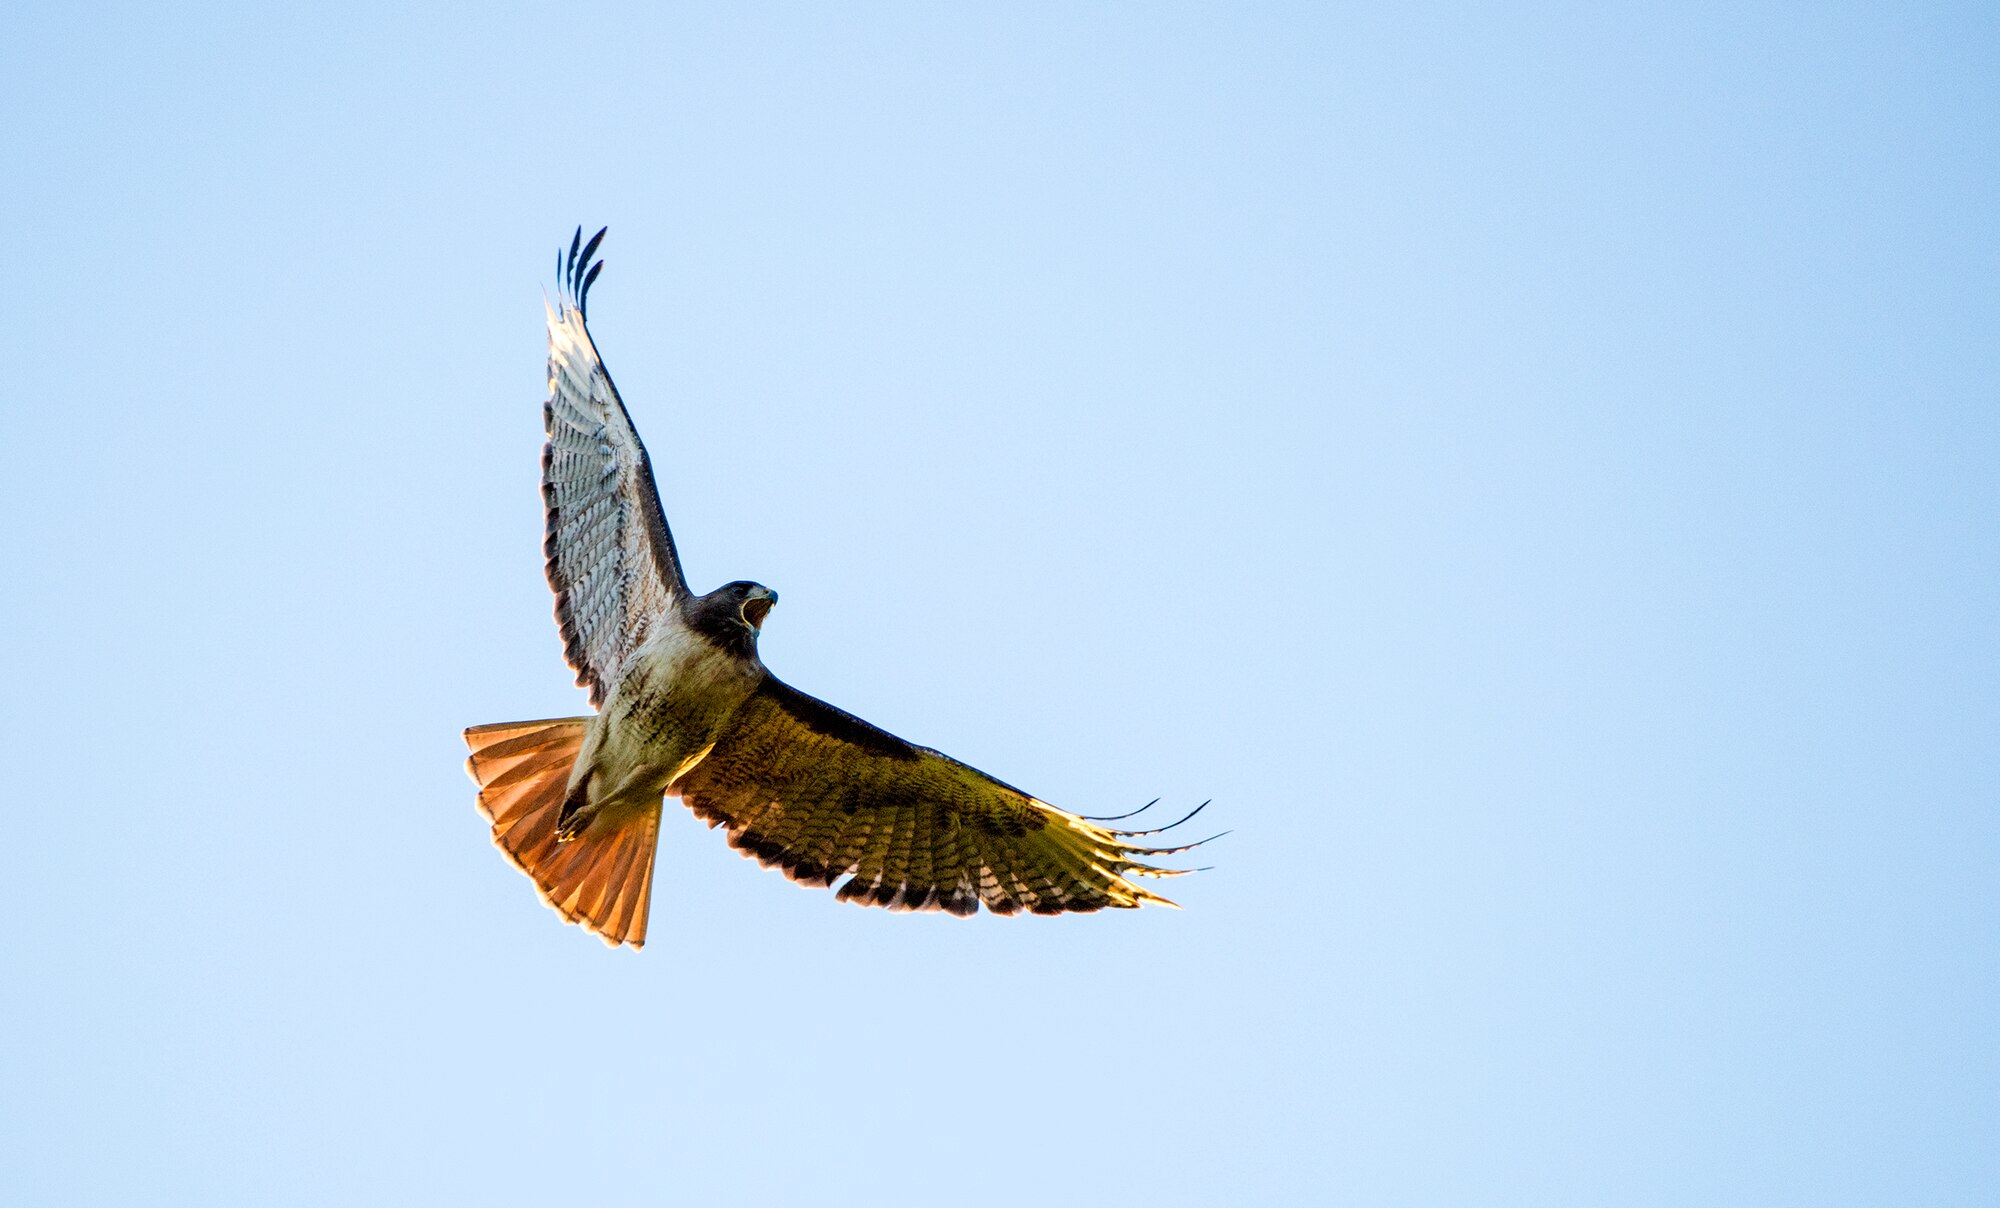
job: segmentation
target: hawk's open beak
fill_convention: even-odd
[[[759,629],[778,599],[777,593],[759,587],[758,593],[750,596],[744,604],[742,610],[744,617],[753,628]]]

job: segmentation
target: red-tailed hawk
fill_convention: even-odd
[[[1060,810],[939,752],[907,742],[785,684],[766,669],[756,650],[759,629],[779,597],[763,585],[741,580],[696,596],[684,580],[646,452],[586,328],[586,297],[603,264],[590,262],[605,232],[582,244],[580,228],[565,258],[558,252],[559,303],[548,312],[549,385],[542,456],[546,570],[569,663],[597,712],[589,716],[479,726],[466,730],[470,770],[495,843],[535,882],[545,903],[613,944],[643,945],[663,796],[677,796],[712,827],[725,826],[732,846],[804,884],[827,887],[844,878],[838,898],[892,909],[1056,913],[1169,902],[1130,879],[1178,875],[1144,861],[1190,848],[1135,847],[1130,840],[1160,831],[1120,831]]]

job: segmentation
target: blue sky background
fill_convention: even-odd
[[[0,1197],[16,1203],[242,1203],[1976,1205],[2000,1196],[2000,661],[2000,20],[1983,5],[1398,5],[26,6],[0,18],[0,202],[15,275],[0,333],[11,524],[0,539],[11,920],[0,933]],[[460,765],[464,725],[580,711],[548,614],[536,480],[550,255],[577,223],[610,224],[593,328],[649,442],[691,579],[759,578],[783,593],[763,653],[792,683],[1087,814],[1214,798],[1214,871],[1174,884],[1187,909],[1049,920],[888,916],[794,887],[669,810],[647,951],[634,957],[561,925],[488,843]]]

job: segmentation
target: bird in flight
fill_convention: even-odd
[[[1132,880],[1181,874],[1145,862],[1197,846],[1141,847],[1130,841],[1169,830],[1121,831],[1100,824],[1132,816],[1088,818],[1068,813],[944,754],[904,740],[785,684],[758,657],[758,636],[779,595],[761,584],[739,580],[697,596],[683,577],[646,450],[586,328],[587,295],[604,264],[592,262],[605,230],[583,243],[580,228],[557,264],[559,299],[547,312],[549,396],[543,407],[542,493],[545,507],[545,567],[568,662],[596,711],[593,715],[476,726],[466,730],[468,766],[495,843],[534,883],[546,904],[613,944],[644,945],[663,797],[676,796],[741,852],[805,885],[839,888],[838,899],[900,910],[1050,914],[1172,903]]]

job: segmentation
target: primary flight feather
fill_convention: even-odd
[[[675,795],[712,826],[726,827],[731,845],[805,885],[840,886],[840,899],[907,910],[1061,913],[1169,902],[1131,879],[1178,875],[1144,861],[1192,847],[1140,847],[1129,840],[1159,831],[1120,831],[1063,811],[937,751],[910,743],[785,684],[766,669],[757,652],[758,633],[779,597],[761,584],[741,580],[695,596],[680,567],[646,451],[587,331],[586,297],[603,264],[592,260],[605,231],[583,243],[580,227],[558,264],[559,298],[547,311],[549,396],[542,409],[547,440],[542,457],[546,570],[568,661],[597,712],[590,715],[468,728],[469,766],[495,842],[534,883],[549,906],[613,944],[644,944],[662,798]]]

